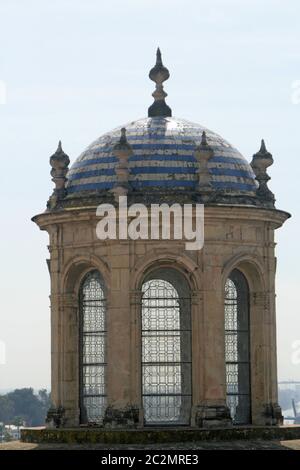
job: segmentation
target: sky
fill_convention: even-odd
[[[103,133],[119,125],[146,116],[148,107],[152,102],[153,83],[148,78],[149,69],[154,65],[157,45],[161,48],[164,62],[172,75],[165,86],[174,116],[197,122],[220,134],[237,148],[249,161],[258,148],[263,137],[275,163],[269,170],[271,178],[269,186],[276,196],[277,207],[292,213],[292,218],[276,233],[277,277],[277,335],[279,380],[300,380],[300,316],[298,295],[300,260],[299,240],[300,104],[300,3],[296,0],[148,0],[0,0],[0,202],[1,212],[0,253],[0,389],[31,386],[35,388],[50,387],[50,336],[49,277],[46,264],[48,235],[30,221],[33,215],[43,212],[53,186],[50,175],[49,157],[55,152],[59,138],[72,163],[89,144]]]

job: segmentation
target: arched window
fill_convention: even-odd
[[[189,288],[185,279],[176,271],[165,269],[161,269],[152,274],[150,278],[146,279],[142,287],[142,394],[145,425],[160,425],[189,424],[191,407],[191,333],[190,300]]]
[[[104,285],[102,280],[98,271],[94,270],[86,275],[82,282],[80,289],[79,301],[80,305],[80,402],[80,419],[81,423],[90,423],[101,424],[103,418],[106,405],[106,303]]]
[[[250,345],[249,322],[249,290],[247,280],[239,270],[235,269],[231,273],[225,284],[225,349],[226,371],[227,403],[230,410],[233,423],[238,424],[247,424],[251,423],[251,398],[250,375]]]

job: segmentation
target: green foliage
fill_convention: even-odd
[[[0,422],[3,422],[4,424],[9,423],[11,418],[14,414],[14,406],[12,402],[8,397],[7,395],[4,395],[0,396]]]
[[[13,438],[7,430],[5,430],[3,436],[4,443],[5,442],[9,442],[13,440]]]
[[[23,425],[23,421],[28,426],[35,426],[44,425],[46,414],[50,406],[50,395],[45,389],[39,390],[37,394],[35,394],[33,388],[24,388],[20,389],[17,389],[4,395],[0,396],[0,422],[7,424]]]
[[[16,426],[23,426],[24,421],[22,416],[16,416],[12,422],[11,424],[15,425]]]

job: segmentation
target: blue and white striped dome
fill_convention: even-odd
[[[155,190],[196,190],[198,179],[198,165],[195,155],[195,147],[200,144],[203,130],[205,130],[208,144],[212,147],[214,154],[208,164],[212,179],[212,183],[215,190],[236,195],[245,195],[254,196],[257,185],[254,174],[248,162],[239,152],[220,136],[198,124],[178,118],[158,116],[141,119],[129,123],[103,135],[91,144],[78,158],[72,166],[68,173],[67,191],[69,195],[76,193],[86,193],[92,191],[106,191],[112,189],[116,180],[115,168],[117,159],[113,151],[114,144],[119,140],[121,127],[125,127],[127,139],[133,150],[133,154],[129,159],[129,181],[131,190],[147,192]]]

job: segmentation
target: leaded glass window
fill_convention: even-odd
[[[247,281],[243,274],[235,268],[225,283],[225,297],[224,301],[225,317],[225,350],[226,372],[227,404],[230,410],[233,423],[238,424],[249,424],[251,421],[251,398],[250,375],[250,346],[249,323],[249,291]]]
[[[142,391],[145,425],[158,425],[189,424],[191,404],[191,335],[190,312],[190,301],[187,291],[179,293],[172,283],[167,280],[165,275],[165,279],[150,279],[143,284],[142,291]]]
[[[88,423],[101,424],[103,419],[104,414],[107,401],[106,396],[106,303],[104,285],[102,280],[98,271],[95,270],[88,273],[85,277],[81,285],[79,298],[80,304],[80,411],[82,423]]]

